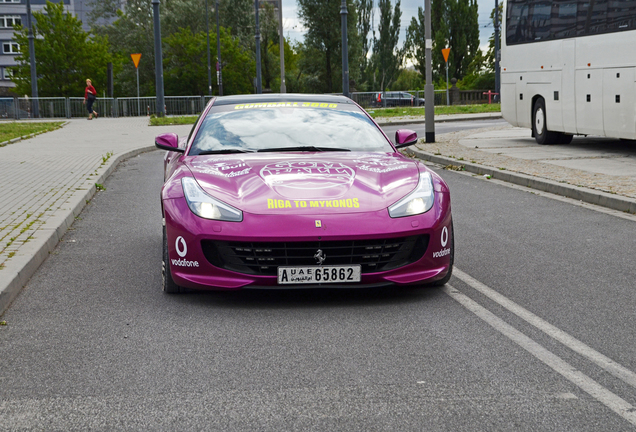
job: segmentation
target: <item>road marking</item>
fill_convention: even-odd
[[[563,360],[483,307],[448,284],[442,288],[444,292],[474,314],[548,366],[626,420],[636,427],[636,408],[615,394],[608,390],[586,375],[579,371]]]
[[[582,356],[586,358],[617,378],[636,388],[636,373],[635,373],[597,351],[565,332],[552,325],[499,293],[491,288],[480,282],[455,267],[452,274],[465,283],[505,308],[527,322]]]

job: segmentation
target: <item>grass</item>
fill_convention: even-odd
[[[461,114],[476,113],[501,112],[500,104],[479,104],[477,105],[455,105],[447,106],[445,105],[435,106],[435,115]],[[377,108],[368,110],[369,114],[374,118],[401,117],[423,117],[425,114],[425,107],[396,107],[394,108]]]
[[[500,104],[479,104],[477,105],[463,105],[441,106],[435,106],[435,112],[438,115],[499,112],[501,111]],[[425,107],[397,107],[395,108],[372,108],[368,109],[369,114],[374,118],[401,117],[423,117],[425,114]],[[151,126],[173,125],[194,124],[199,116],[187,116],[159,117],[151,116],[150,121]]]
[[[151,116],[150,121],[150,125],[152,126],[173,125],[194,124],[198,118],[198,116],[183,116],[165,117],[161,117]]]
[[[52,131],[60,128],[64,122],[0,122],[0,146],[6,145],[6,142],[15,138]]]

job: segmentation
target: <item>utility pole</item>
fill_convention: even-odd
[[[282,0],[279,0],[279,34],[280,56],[281,82],[280,89],[280,93],[286,93],[285,76],[284,53],[284,44],[283,25],[282,2]]]
[[[31,7],[30,0],[27,0],[27,18],[28,36],[28,40],[30,59],[31,85],[32,93],[33,115],[34,119],[39,117],[39,105],[38,92],[37,77],[35,57],[34,39],[34,35],[32,30],[31,15]]]
[[[209,14],[208,0],[205,1],[206,19],[207,43],[207,60],[208,82],[208,95],[212,95],[212,89],[211,68],[210,47]]]
[[[497,93],[496,98],[501,102],[500,93],[500,64],[499,66],[500,58],[499,35],[499,9],[498,0],[495,0],[495,15],[494,19],[495,37],[495,93]]]
[[[342,0],[340,13],[341,15],[342,37],[342,69],[343,91],[343,96],[349,97],[349,77],[348,54],[348,49],[347,26],[347,7],[346,0]]]
[[[221,51],[220,38],[219,15],[219,0],[216,0],[216,19],[217,41],[217,67],[216,65],[217,73],[217,84],[219,88],[219,96],[223,96],[223,91],[222,70]]]
[[[261,71],[261,65],[260,42],[259,14],[259,0],[255,0],[255,31],[256,53],[256,94],[262,94]]]
[[[434,89],[432,75],[432,49],[431,10],[431,0],[425,0],[425,70],[426,74],[425,95],[425,142],[430,143],[436,142],[435,141],[434,108]]]
[[[154,32],[155,54],[156,82],[156,96],[157,112],[160,118],[165,116],[165,102],[164,97],[163,74],[162,57],[161,36],[160,23],[159,6],[160,0],[152,0],[154,21]]]

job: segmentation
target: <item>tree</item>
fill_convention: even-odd
[[[341,79],[341,58],[342,48],[341,19],[340,14],[341,0],[298,0],[299,9],[298,16],[308,30],[300,47],[303,60],[299,62],[299,67],[303,68],[300,74],[306,74],[318,79],[317,85],[312,85],[313,91],[324,93],[332,93],[342,90]],[[349,59],[359,59],[361,42],[357,32],[357,11],[355,7],[348,7],[347,28],[348,37]],[[350,64],[350,78],[355,81],[358,76],[359,66]],[[321,67],[316,67],[318,62]]]
[[[169,95],[203,95],[208,93],[207,85],[208,81],[207,62],[202,62],[201,58],[206,58],[207,41],[205,32],[194,33],[190,28],[183,28],[164,39],[165,50],[163,58],[164,66],[165,93]]]
[[[397,46],[399,39],[401,13],[399,0],[395,4],[393,11],[391,9],[391,0],[379,0],[378,5],[380,12],[378,31],[379,35],[378,39],[374,39],[374,67],[378,72],[378,78],[381,90],[387,89],[397,77],[399,71],[403,60],[403,53]]]
[[[164,88],[167,94],[207,94],[207,40],[205,16],[205,2],[201,0],[171,0],[164,2],[161,11],[162,44],[164,65]],[[141,53],[142,57],[139,66],[140,95],[155,95],[154,27],[151,0],[127,0],[124,11],[115,10],[117,18],[111,25],[102,25],[94,24],[93,31],[105,36],[112,42],[110,49],[113,55],[121,60],[123,65],[115,80],[116,95],[132,96],[136,94],[136,71],[130,57],[130,53]],[[254,53],[241,45],[240,39],[221,26],[220,30],[223,67],[223,80],[224,94],[252,92],[251,80],[255,76]],[[209,0],[210,35],[216,40],[215,0]],[[97,20],[113,11],[112,7],[99,9],[101,14],[93,17]],[[216,44],[211,44],[211,60],[213,66],[216,62]],[[237,5],[245,5],[245,0],[236,0]]]
[[[279,51],[277,51],[279,45],[278,22],[273,6],[268,3],[263,3],[259,13],[259,24],[261,36],[261,61],[262,79],[265,89],[271,89],[273,83],[280,75],[280,68],[279,64],[280,56]]]
[[[110,50],[113,56],[118,58],[122,64],[121,70],[115,77],[115,96],[132,96],[137,94],[137,86],[136,71],[129,54],[141,53],[142,55],[139,65],[139,74],[140,92],[142,96],[155,94],[154,30],[152,5],[150,0],[127,0],[124,12],[118,9],[116,13],[118,18],[112,25],[93,25],[92,30],[97,34],[106,36],[111,43]]]
[[[475,72],[479,62],[475,62],[475,57],[480,56],[479,43],[478,8],[476,0],[431,0],[431,29],[433,42],[432,57],[431,61],[434,81],[444,77],[446,65],[441,50],[450,46],[449,63],[449,76],[461,79],[466,75]],[[424,32],[425,14],[422,8],[418,8],[418,18],[413,17],[407,31],[406,51],[408,56],[415,61],[416,68],[425,75],[425,43]]]
[[[43,97],[63,97],[84,96],[85,79],[90,78],[98,89],[105,89],[107,64],[111,59],[108,53],[108,43],[105,38],[97,37],[90,38],[88,33],[83,31],[81,22],[75,17],[66,13],[62,3],[55,4],[48,1],[42,12],[33,12],[33,27],[38,79],[38,96]],[[20,47],[20,54],[16,57],[17,65],[14,69],[13,80],[16,84],[16,93],[21,94],[31,94],[31,86],[30,63],[28,43],[28,31],[26,27],[17,26],[13,37]]]
[[[361,55],[359,61],[357,62],[359,66],[359,74],[362,82],[359,86],[367,86],[370,80],[370,76],[368,55],[371,48],[369,40],[369,32],[372,30],[371,27],[373,11],[373,0],[355,0],[354,4],[358,11],[357,31],[361,41]]]
[[[232,36],[238,39],[240,45],[246,51],[255,52],[255,15],[254,0],[220,0],[220,5],[219,9],[220,13],[220,26],[230,29]],[[210,0],[211,2],[217,0]]]

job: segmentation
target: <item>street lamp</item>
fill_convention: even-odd
[[[255,0],[255,31],[256,53],[256,94],[262,94],[261,73],[261,65],[260,42],[259,14],[259,0]]]
[[[280,56],[281,82],[280,89],[280,93],[286,93],[285,76],[284,53],[284,44],[283,25],[282,2],[282,0],[279,0],[279,34]]]
[[[160,0],[152,0],[153,9],[154,25],[155,62],[156,76],[156,94],[157,112],[160,117],[165,117],[165,102],[164,97],[163,74],[162,57],[161,36],[160,23],[159,6]]]
[[[342,37],[342,68],[343,90],[343,95],[349,98],[349,83],[348,52],[347,29],[347,7],[346,0],[342,0],[340,13],[341,15]]]
[[[498,0],[495,0],[495,15],[494,19],[495,35],[495,92],[499,95],[495,96],[501,101],[500,94],[500,67],[499,62],[500,58],[499,49],[499,9]]]
[[[27,0],[27,18],[28,36],[28,40],[30,59],[31,85],[32,90],[33,116],[35,118],[39,117],[39,106],[38,93],[37,78],[35,58],[34,37],[32,29],[31,18],[31,7],[30,0]]]
[[[425,92],[425,142],[430,143],[436,142],[435,141],[434,108],[434,89],[432,75],[432,40],[431,17],[431,0],[425,0],[425,69],[426,77]]]
[[[219,87],[219,96],[223,96],[223,91],[222,70],[221,51],[220,38],[219,15],[219,0],[216,0],[216,20],[217,42],[217,83]]]
[[[210,50],[209,24],[209,13],[208,0],[205,1],[206,16],[206,20],[207,42],[207,60],[208,82],[208,95],[212,95],[211,67]],[[218,6],[218,1],[217,4]]]

